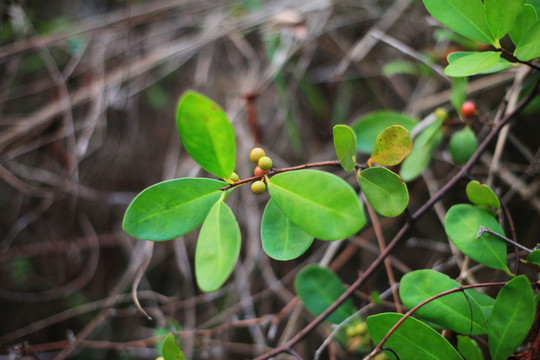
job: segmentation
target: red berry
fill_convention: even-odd
[[[255,170],[254,168],[254,175],[257,177],[261,177],[265,175],[270,171],[268,170],[262,170],[259,166],[256,166]]]
[[[464,117],[472,117],[476,115],[477,114],[477,110],[475,105],[472,101],[468,101],[464,103],[461,108],[461,111]]]

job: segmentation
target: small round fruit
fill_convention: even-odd
[[[250,160],[254,163],[258,163],[259,159],[265,156],[266,155],[263,149],[258,147],[252,149],[249,156],[250,156]]]
[[[268,170],[262,170],[259,166],[256,166],[255,170],[254,168],[254,175],[257,177],[261,177],[265,175],[270,171]]]
[[[258,161],[258,166],[263,170],[269,170],[272,168],[273,164],[272,160],[268,157],[266,156],[262,156]]]
[[[237,175],[234,171],[229,178],[229,180],[233,181],[231,182],[235,182],[239,181],[239,177],[238,174]]]
[[[265,192],[266,188],[266,186],[264,182],[262,181],[256,181],[252,183],[251,188],[252,192],[256,194],[261,194]]]
[[[443,120],[447,118],[448,117],[448,113],[444,108],[440,107],[436,109],[435,108],[434,114],[437,119],[443,119]]]
[[[474,102],[470,101],[468,101],[464,103],[461,108],[461,111],[464,117],[472,117],[476,115],[477,114],[477,110],[475,105]]]

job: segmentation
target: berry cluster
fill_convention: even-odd
[[[263,149],[258,147],[251,150],[249,157],[252,162],[257,164],[254,170],[254,175],[261,178],[265,175],[272,169],[273,163],[271,158],[267,157]],[[252,183],[251,188],[252,192],[256,194],[260,194],[264,193],[266,189],[266,185],[264,180],[258,180]]]

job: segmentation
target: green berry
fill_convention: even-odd
[[[258,166],[263,170],[269,170],[271,169],[273,165],[272,161],[269,157],[263,156],[258,161]]]
[[[264,182],[262,181],[256,181],[252,183],[251,188],[252,192],[256,194],[261,194],[265,192],[266,188],[266,186]]]
[[[239,181],[239,177],[238,174],[237,175],[234,171],[229,178],[229,180],[233,181],[231,182],[235,182]]]
[[[447,118],[448,117],[448,113],[444,108],[438,107],[440,108],[435,109],[434,114],[437,119],[443,119],[443,120]]]
[[[258,163],[259,159],[260,159],[266,155],[264,150],[261,148],[257,147],[252,149],[249,156],[250,156],[250,160],[254,163]]]

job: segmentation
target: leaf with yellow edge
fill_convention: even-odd
[[[387,128],[378,135],[370,158],[369,163],[373,162],[385,166],[393,166],[402,162],[404,158],[408,156],[412,148],[412,141],[409,133],[403,126],[395,125]]]

